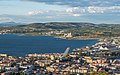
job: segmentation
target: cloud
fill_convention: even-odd
[[[117,6],[105,7],[91,6],[87,7],[75,7],[66,9],[65,12],[68,13],[82,14],[98,14],[109,13],[107,14],[112,13],[120,13],[120,6]]]
[[[72,14],[72,16],[78,17],[82,15],[80,14]]]
[[[37,16],[47,18],[52,18],[62,16],[72,16],[77,17],[82,15],[78,12],[76,11],[79,9],[75,8],[70,8],[62,11],[49,10],[49,11],[40,10],[36,11],[29,11],[27,14],[27,16],[34,16],[39,17]]]
[[[120,6],[119,2],[120,4],[120,0],[21,0],[24,1],[29,1],[40,2],[48,4],[62,5],[67,5],[73,7],[82,7],[95,6],[105,7],[112,6]]]
[[[42,14],[47,12],[49,11],[43,11],[39,10],[41,11],[31,11],[27,13],[27,15],[32,16],[33,15]]]
[[[3,17],[8,18],[10,19],[15,21],[14,22],[29,23],[37,23],[40,22],[38,23],[43,22],[86,22],[101,23],[120,23],[119,18],[120,16],[117,16],[120,14],[104,14],[106,13],[101,14],[97,14],[91,15],[91,13],[89,14],[80,14],[76,15],[78,14],[75,15],[74,13],[68,14],[64,13],[64,14],[61,12],[62,15],[55,13],[57,14],[51,14],[49,17],[47,14],[47,16],[44,14],[29,16],[27,15],[0,15],[0,18],[5,18]],[[7,18],[6,22],[10,21],[8,19]],[[6,20],[1,20],[1,22],[4,21]]]
[[[106,7],[99,7],[89,6],[87,9],[89,13],[114,13],[112,12],[117,13],[119,12],[120,14],[120,6],[116,6]]]
[[[114,13],[120,14],[120,6],[116,6],[106,7],[100,7],[94,6],[90,6],[88,7],[74,7],[68,8],[64,10],[35,10],[27,12],[27,16],[28,16],[43,17],[49,19],[62,16],[62,17],[69,16],[78,17],[83,15],[84,14],[95,14],[93,15],[98,14],[116,14]]]
[[[21,0],[23,1],[27,1],[40,2],[53,5],[55,4],[56,5],[65,5],[70,6],[68,9],[64,10],[61,12],[62,11],[57,11],[58,14],[69,14],[67,15],[76,14],[100,14],[107,13],[111,13],[115,14],[116,13],[120,13],[120,0]],[[44,11],[40,12],[42,11],[39,11],[35,12],[29,12],[29,15],[35,14],[35,15],[39,14],[46,13],[45,11],[43,12]],[[50,12],[53,13],[54,13],[54,11]]]
[[[54,18],[54,17],[59,15],[61,11],[57,11],[49,10],[33,10],[35,11],[30,11],[26,13],[26,16],[37,17],[39,17],[49,19]],[[62,13],[61,12],[61,14],[62,14]]]
[[[104,10],[105,6],[104,8],[102,7],[97,7],[89,6],[87,9],[88,12],[91,13],[105,13],[103,12],[107,10],[105,8]]]

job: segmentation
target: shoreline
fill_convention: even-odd
[[[60,39],[71,40],[95,40],[104,39],[102,38],[83,38],[77,37],[79,38],[73,37],[64,37],[58,36],[46,35],[35,35],[23,34],[16,34],[14,35],[23,36],[48,36]]]
[[[94,40],[105,39],[103,38],[87,38],[75,37],[64,37],[56,36],[44,35],[32,35],[24,34],[16,33],[18,34],[14,33],[8,33],[4,34],[0,34],[1,35],[7,35],[8,34],[20,36],[48,36],[60,39],[71,40]]]

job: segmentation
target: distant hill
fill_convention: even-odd
[[[63,38],[63,34],[69,33],[73,34],[71,35],[76,38],[77,36],[77,38],[81,37],[88,38],[101,38],[112,37],[116,37],[120,36],[120,24],[99,24],[87,23],[81,22],[83,23],[66,22],[58,22],[42,23],[35,23],[27,24],[17,23],[12,22],[8,23],[5,23],[1,25],[5,27],[0,27],[1,34],[2,33],[13,33],[29,35],[35,35],[40,36],[38,35],[47,36],[62,36]],[[56,34],[57,33],[59,34]]]
[[[96,26],[96,24],[90,23],[81,23],[67,22],[51,22],[49,23],[34,23],[23,25],[18,25],[18,27],[30,27],[39,28],[43,28],[44,29],[45,28],[58,29],[70,28],[83,27],[92,27]]]
[[[21,25],[25,25],[25,23],[21,23],[11,22],[2,22],[4,23],[0,23],[0,26],[14,26]]]
[[[96,28],[99,27],[97,28],[103,27],[107,27],[105,28],[109,27],[114,26],[117,28],[119,28],[120,24],[97,24],[91,23],[79,22],[81,23],[75,22],[51,22],[47,23],[35,23],[27,24],[23,24],[15,26],[16,27],[31,27],[35,28],[39,29],[37,28],[42,29],[50,29],[48,28],[53,29],[65,29],[72,28],[76,28],[83,27],[81,28],[85,27],[83,28],[92,27]]]

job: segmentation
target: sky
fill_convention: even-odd
[[[120,0],[0,0],[0,22],[12,22],[29,23],[54,22],[82,22],[99,23],[104,23],[111,24],[109,23],[116,24],[120,24]]]

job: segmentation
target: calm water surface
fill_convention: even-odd
[[[72,51],[72,49],[81,47],[88,46],[89,46],[95,43],[98,40],[68,40],[60,39],[48,36],[21,36],[10,34],[3,34],[5,35],[0,35],[0,53],[5,53],[9,55],[16,56],[25,56],[26,54],[33,53],[63,53],[67,47],[70,47],[71,49],[70,51]]]

